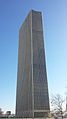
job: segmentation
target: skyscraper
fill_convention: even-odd
[[[42,16],[41,12],[39,12],[31,10],[21,27],[19,33],[19,44],[18,61],[18,67],[17,84],[17,88],[16,105],[16,116],[19,117],[42,117],[47,116],[47,115],[49,111],[49,101],[48,88],[47,77],[46,68],[45,55],[44,46],[43,31],[42,20]]]

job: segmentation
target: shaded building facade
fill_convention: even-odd
[[[16,103],[16,116],[19,117],[43,117],[47,116],[47,115],[49,111],[49,102],[48,87],[47,78],[46,67],[45,56],[44,43],[43,32],[42,17],[42,13],[40,12],[35,11],[31,10],[21,27],[19,33],[19,42],[18,59],[18,67],[17,82],[17,86]]]

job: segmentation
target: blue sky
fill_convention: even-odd
[[[13,113],[15,111],[16,97],[16,91],[17,73],[18,55],[18,43],[19,37],[18,39],[19,33],[19,29],[25,18],[31,9],[32,9],[44,12],[43,13],[43,19],[44,37],[44,41],[46,53],[46,61],[48,82],[50,97],[52,93],[53,94],[58,93],[63,95],[64,97],[67,85],[67,0],[0,0],[0,106],[4,111],[8,110],[12,110]]]

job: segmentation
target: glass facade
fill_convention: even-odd
[[[17,85],[17,89],[16,106],[16,116],[19,117],[42,117],[46,116],[49,111],[49,101],[48,88],[47,79],[46,66],[45,57],[44,42],[43,35],[42,20],[42,16],[41,12],[37,12],[32,10],[27,17],[24,22],[20,29],[19,34],[19,45],[18,62],[18,68]]]

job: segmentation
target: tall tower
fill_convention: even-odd
[[[44,46],[43,31],[42,20],[42,16],[41,12],[39,12],[31,10],[21,27],[19,33],[19,45],[18,62],[18,69],[17,84],[17,88],[16,105],[16,116],[19,117],[46,117],[49,111],[49,99],[48,90],[47,77],[46,68],[45,55]]]

